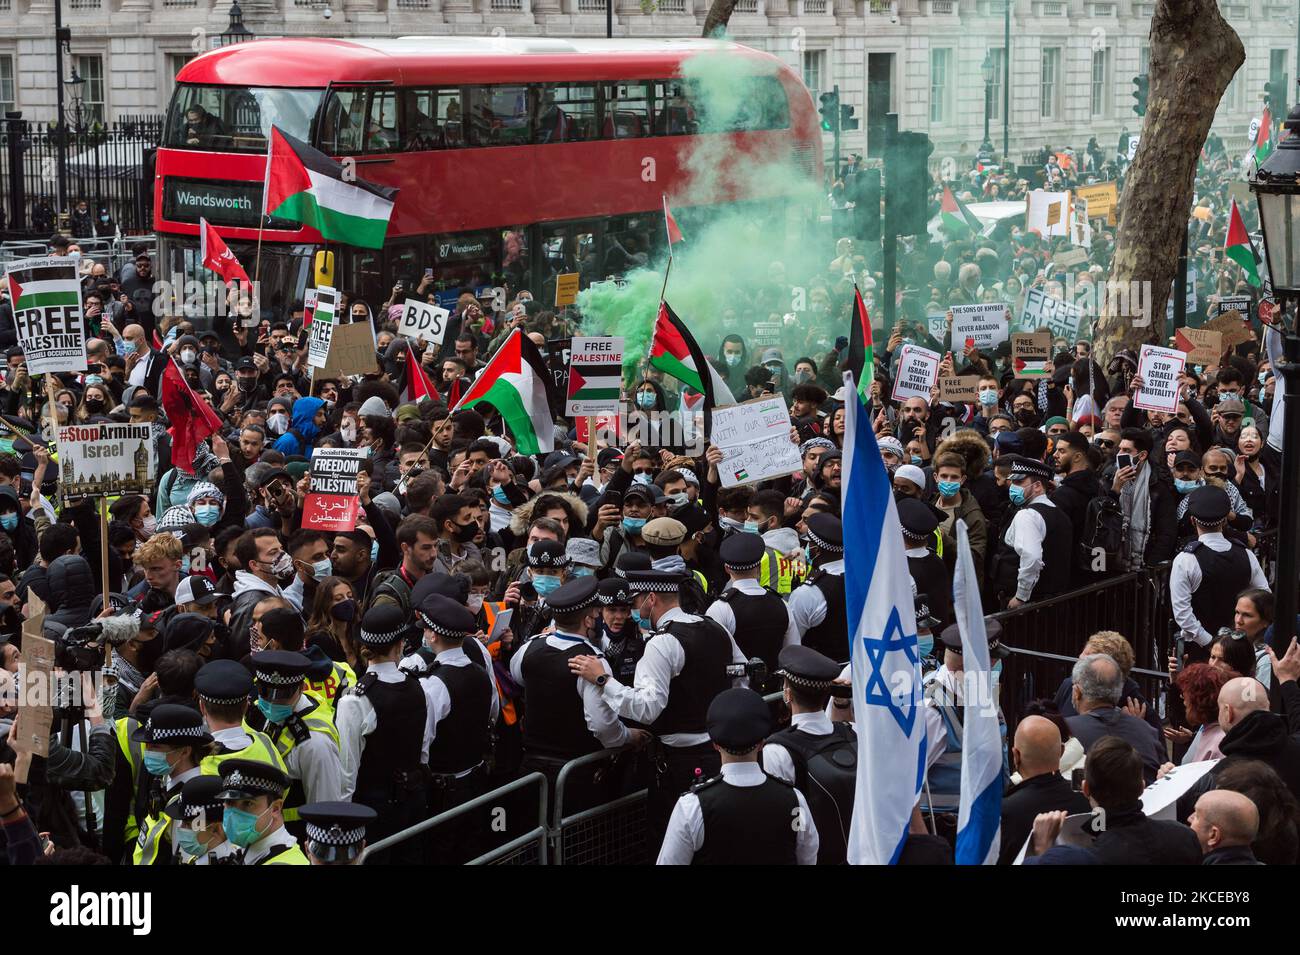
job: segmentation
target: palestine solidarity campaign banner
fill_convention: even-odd
[[[77,261],[66,256],[18,260],[10,264],[6,274],[19,343],[23,349],[29,373],[86,371],[87,367],[86,336]]]

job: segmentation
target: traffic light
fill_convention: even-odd
[[[822,93],[820,97],[820,105],[819,110],[821,117],[821,127],[823,131],[833,132],[837,129],[840,118],[840,108],[838,86],[833,91]]]
[[[930,190],[933,183],[928,168],[928,159],[935,148],[928,135],[919,132],[905,131],[897,134],[894,146],[886,150],[885,169],[885,213],[886,229],[890,234],[904,236],[924,234],[928,228]]]
[[[840,128],[844,131],[857,130],[859,127],[859,121],[854,115],[855,110],[854,106],[846,104],[840,104]]]
[[[1144,116],[1147,109],[1149,86],[1149,74],[1144,73],[1134,77],[1132,81],[1134,89],[1131,95],[1134,99],[1133,111],[1139,116]]]
[[[881,232],[881,212],[880,207],[882,188],[880,167],[861,169],[855,178],[855,218],[858,237],[865,241],[879,241]]]
[[[1272,116],[1285,118],[1287,114],[1287,90],[1288,82],[1286,74],[1281,74],[1265,84],[1265,90],[1264,101]]]

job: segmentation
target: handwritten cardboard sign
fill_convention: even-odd
[[[1208,330],[1219,331],[1222,335],[1221,348],[1228,349],[1242,343],[1252,341],[1253,337],[1246,323],[1245,317],[1239,312],[1230,310],[1220,314],[1206,323],[1203,328]]]
[[[732,487],[790,475],[802,468],[798,446],[791,442],[789,413],[783,396],[776,395],[749,402],[714,409],[710,439],[722,452],[723,459],[718,468],[722,487]]]
[[[1216,365],[1223,353],[1222,333],[1211,329],[1182,328],[1175,331],[1176,347],[1187,354],[1187,361],[1195,365]]]
[[[979,400],[977,396],[979,377],[974,375],[960,376],[942,376],[938,377],[939,395],[939,400],[948,403],[973,403]]]
[[[1052,335],[1048,330],[1028,333],[1015,333],[1011,336],[1012,352],[1012,360],[1015,378],[1020,379],[1040,379],[1050,376],[1052,372],[1051,351]]]
[[[313,373],[316,379],[341,379],[350,375],[373,374],[379,370],[373,326],[369,321],[335,326],[331,339],[328,359],[324,366]]]

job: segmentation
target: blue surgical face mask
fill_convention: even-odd
[[[212,504],[201,504],[195,506],[194,511],[195,517],[198,522],[205,527],[210,527],[214,525],[220,517],[220,506]]]
[[[372,541],[370,553],[370,559],[372,563],[376,562],[379,555],[379,546],[377,540],[376,541]]]
[[[1182,494],[1186,494],[1204,485],[1204,481],[1200,480],[1195,480],[1175,479],[1174,483],[1177,491]]]
[[[200,842],[198,833],[188,828],[179,828],[176,833],[178,847],[187,855],[193,857],[201,857],[208,852],[209,848]]]
[[[503,506],[510,507],[510,501],[504,490],[503,486],[498,485],[493,488],[492,493],[493,498],[500,504]]]
[[[653,484],[653,477],[648,473],[637,473],[633,479],[633,483],[635,483],[646,486]]]
[[[1026,499],[1026,493],[1024,489],[1018,485],[1009,485],[1008,491],[1010,500],[1013,504],[1020,505],[1024,504]]]
[[[623,517],[622,524],[624,530],[630,533],[639,534],[647,522],[647,519],[643,518]]]
[[[960,482],[954,481],[939,481],[937,485],[940,495],[946,498],[950,498],[956,496],[959,492],[961,488]]]
[[[1260,385],[1264,385],[1269,377],[1269,373],[1262,371],[1258,373],[1258,380]]]
[[[143,754],[143,762],[146,769],[151,775],[161,777],[170,774],[172,768],[165,752],[145,750]]]
[[[574,565],[572,568],[572,575],[576,577],[594,576],[595,572],[594,568],[581,565]]]
[[[327,558],[313,563],[313,576],[316,581],[322,581],[332,575],[333,571],[331,560]]]
[[[257,828],[257,824],[260,817],[228,805],[223,811],[223,828],[227,838],[231,843],[242,848],[246,848],[258,840],[262,835]]]
[[[123,340],[123,354],[130,354],[135,353],[137,349],[134,341],[130,340]]]
[[[760,532],[758,522],[748,520],[744,522],[743,527],[744,532],[756,534]]]
[[[258,697],[257,705],[269,723],[282,723],[294,712],[291,704],[274,702]]]
[[[921,456],[917,455],[910,455],[910,463],[916,466],[921,466],[924,464],[924,460]]]
[[[631,619],[635,622],[638,627],[649,626],[648,622],[636,609],[632,609],[630,613]]]
[[[181,561],[181,574],[186,575],[190,573],[191,565],[191,560],[188,554],[183,554]]]
[[[543,597],[547,596],[553,592],[560,586],[561,582],[560,577],[549,575],[540,575],[534,574],[532,577],[532,582],[538,594]]]
[[[918,650],[921,657],[926,657],[931,655],[934,647],[934,639],[931,633],[918,635]]]
[[[984,406],[992,406],[997,404],[998,392],[994,389],[984,389],[979,391],[978,395],[980,404]]]
[[[0,527],[7,531],[12,531],[16,529],[18,525],[18,516],[17,512],[6,513],[0,516]]]
[[[730,517],[723,516],[718,518],[718,523],[721,529],[725,531],[743,531],[745,528],[745,524]]]
[[[656,394],[652,392],[644,391],[636,393],[636,402],[638,407],[648,410],[654,407],[656,402]]]
[[[724,356],[725,363],[730,367],[735,367],[741,362],[743,355],[736,353],[729,353]]]

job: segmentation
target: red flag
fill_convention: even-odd
[[[158,332],[157,328],[154,328],[152,335],[152,347],[158,351],[162,351],[164,347],[163,342]]]
[[[251,286],[251,281],[240,263],[213,226],[206,219],[200,218],[200,248],[202,265],[221,276],[226,285],[237,279],[245,285]]]
[[[221,428],[221,420],[207,402],[193,392],[173,361],[169,358],[163,372],[161,390],[161,401],[171,425],[168,431],[172,438],[172,462],[176,468],[187,474],[193,474],[193,462],[198,445]]]
[[[666,194],[663,197],[663,204],[669,249],[675,244],[684,240],[684,237],[673,214],[667,205]]]
[[[439,401],[440,397],[434,385],[415,356],[414,348],[408,347],[406,351],[406,387],[403,397],[405,403],[417,403],[423,398],[427,397],[433,401]],[[431,345],[426,347],[435,347]]]

